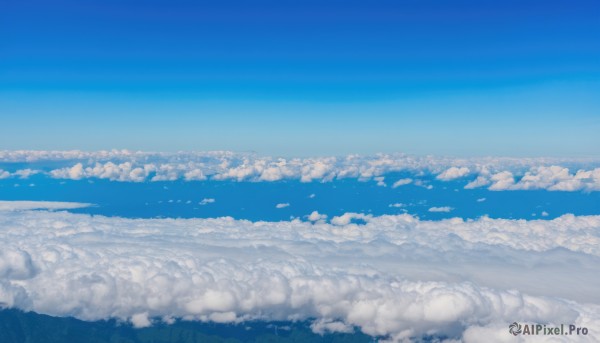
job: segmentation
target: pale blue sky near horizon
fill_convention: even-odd
[[[0,149],[68,149],[97,150],[117,148],[158,151],[207,150],[255,151],[262,154],[285,156],[364,154],[383,152],[464,156],[482,155],[600,157],[600,3],[593,1],[484,1],[462,0],[450,3],[443,1],[272,1],[150,1],[142,3],[134,0],[90,2],[62,0],[50,4],[42,1],[8,2],[0,13]]]

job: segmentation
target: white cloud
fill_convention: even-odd
[[[357,214],[340,215],[335,223],[291,221],[287,222],[253,222],[226,217],[211,219],[129,219],[56,212],[27,212],[0,212],[0,303],[25,310],[60,316],[73,316],[86,320],[121,318],[141,327],[151,324],[151,318],[163,317],[222,322],[249,320],[295,320],[314,319],[313,328],[316,332],[343,331],[355,326],[369,335],[387,336],[393,340],[438,336],[467,342],[501,337],[500,328],[508,335],[507,326],[511,321],[542,323],[570,323],[589,326],[590,334],[584,338],[594,343],[600,339],[599,333],[591,328],[600,326],[600,297],[596,286],[600,280],[600,216],[564,216],[551,220],[514,220],[496,219],[423,221],[408,215],[374,217]],[[365,220],[365,225],[350,224],[349,217]]]
[[[400,179],[393,183],[392,188],[395,188],[412,183],[413,180],[410,178],[402,178],[404,179]]]
[[[2,169],[0,169],[0,179],[5,179],[10,177],[12,175],[9,172]]]
[[[398,208],[405,207],[406,205],[402,203],[392,203],[394,204],[389,204],[388,207],[394,208]]]
[[[334,216],[331,220],[331,224],[335,225],[342,226],[350,224],[353,220],[366,220],[372,217],[371,215],[366,215],[361,213],[357,213],[347,212],[340,216]]]
[[[279,209],[288,207],[291,205],[288,203],[279,203],[277,204],[276,204],[275,208]]]
[[[441,173],[436,177],[437,179],[447,181],[457,179],[465,176],[470,173],[470,169],[465,167],[450,167],[450,168]]]
[[[33,170],[29,168],[25,169],[18,170],[13,174],[16,176],[17,176],[22,179],[26,179],[33,175],[40,173],[41,172],[37,170]]]
[[[432,207],[427,210],[430,212],[443,212],[447,213],[451,211],[452,211],[453,208],[448,206],[445,206],[441,207]]]
[[[66,202],[37,201],[36,201],[0,201],[0,211],[12,211],[35,210],[58,210],[75,209],[88,207],[93,205],[88,203]]]
[[[475,201],[479,202],[483,202],[487,200],[486,199],[485,196],[484,198],[479,198]]]
[[[554,165],[548,166],[532,167],[519,178],[515,176],[513,172],[509,171],[503,171],[493,174],[483,174],[478,176],[477,179],[467,184],[464,188],[469,189],[485,186],[490,184],[489,189],[494,191],[517,190],[537,190],[542,189],[552,191],[600,191],[600,168],[596,168],[592,170],[578,170],[575,174],[571,174],[568,168]]]
[[[214,198],[206,198],[202,199],[199,203],[199,205],[205,205],[213,203],[216,201]]]
[[[377,182],[377,186],[385,187],[388,185],[384,182],[385,178],[386,177],[380,176],[379,177],[375,177],[372,179]]]
[[[354,178],[362,181],[374,180],[381,186],[385,185],[384,179],[388,173],[407,172],[417,175],[434,174],[438,180],[450,181],[471,174],[478,176],[466,185],[466,189],[489,186],[491,190],[516,190],[543,189],[559,191],[600,191],[600,160],[593,159],[523,158],[469,158],[465,159],[397,154],[380,154],[369,156],[350,155],[341,157],[295,158],[288,159],[222,151],[184,153],[157,153],[121,150],[94,152],[68,151],[0,151],[0,162],[27,162],[34,166],[42,167],[49,161],[57,161],[64,166],[45,173],[55,178],[79,180],[85,178],[96,178],[128,182],[188,180],[276,181],[293,178],[302,182],[327,182],[335,179]],[[26,178],[35,173],[41,172],[41,169],[30,169],[14,172],[0,171],[0,179],[14,175]],[[395,187],[411,183],[410,177],[394,182]],[[431,185],[418,180],[412,182],[430,189]],[[566,166],[580,168],[573,174]]]
[[[328,215],[322,214],[321,214],[317,211],[313,211],[307,218],[308,220],[314,222],[318,221],[322,221],[326,220],[327,216]]]

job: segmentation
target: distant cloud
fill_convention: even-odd
[[[457,168],[459,167],[450,167],[450,168],[441,173],[436,177],[437,179],[447,181],[457,179],[463,177],[468,174],[470,173],[470,172],[469,168],[463,167]]]
[[[16,176],[17,176],[22,179],[26,179],[33,175],[40,173],[40,171],[27,168],[28,169],[24,169],[18,170],[13,174]]]
[[[427,210],[430,212],[445,212],[447,213],[453,210],[453,208],[448,206],[444,206],[442,207],[432,207]]]
[[[35,210],[60,210],[84,208],[88,207],[93,205],[88,203],[68,202],[62,202],[40,201],[0,201],[0,211],[12,211]]]
[[[385,178],[386,177],[380,176],[379,177],[375,177],[372,179],[377,182],[377,186],[385,187],[388,185],[384,182]]]
[[[392,203],[394,204],[389,204],[388,207],[394,208],[398,208],[405,207],[406,205],[402,203]]]
[[[7,171],[0,169],[0,179],[5,179],[10,177],[11,175],[12,174]]]
[[[280,203],[276,204],[275,208],[280,209],[285,208],[290,206],[290,204],[288,203]]]
[[[291,158],[287,159],[228,152],[166,153],[134,152],[125,150],[95,152],[67,151],[0,151],[0,162],[16,162],[25,161],[31,164],[32,168],[15,172],[0,171],[0,178],[15,176],[26,178],[43,170],[33,167],[51,161],[58,161],[62,166],[44,173],[54,178],[79,180],[86,178],[95,178],[126,182],[165,181],[184,180],[188,181],[205,180],[258,181],[268,182],[289,179],[304,182],[329,182],[337,179],[354,178],[361,181],[374,180],[380,186],[386,186],[385,179],[389,173],[405,172],[417,175],[436,175],[437,180],[450,181],[473,174],[477,177],[466,184],[466,189],[488,186],[490,190],[523,190],[544,189],[554,191],[600,191],[600,160],[579,159],[521,158],[481,158],[459,159],[399,154],[380,154],[372,156],[349,155],[342,157]],[[392,183],[394,188],[411,183],[430,189],[434,186],[425,181],[404,178]],[[580,168],[572,174],[563,164]]]
[[[202,199],[199,203],[199,205],[205,205],[210,204],[215,202],[215,199],[213,198],[206,198]]]
[[[484,198],[479,198],[475,201],[479,202],[483,202],[487,200],[486,199],[485,196]]]
[[[404,179],[397,180],[397,181],[393,183],[392,188],[396,188],[401,186],[411,184],[413,180],[410,178],[402,178]]]

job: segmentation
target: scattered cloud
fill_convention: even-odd
[[[280,203],[276,204],[275,208],[280,209],[285,208],[290,206],[290,204],[288,203]]]

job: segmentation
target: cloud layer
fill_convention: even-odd
[[[561,191],[600,191],[600,161],[591,159],[523,158],[478,158],[462,159],[426,156],[414,156],[402,154],[381,154],[370,156],[349,155],[344,157],[292,158],[277,158],[228,152],[165,153],[122,151],[83,152],[79,151],[0,151],[0,162],[28,162],[41,167],[49,161],[59,162],[64,166],[43,171],[53,178],[76,180],[94,178],[133,182],[187,180],[275,181],[293,179],[305,182],[319,181],[323,182],[346,178],[355,178],[362,181],[373,180],[385,187],[385,175],[398,172],[406,172],[416,176],[430,174],[440,181],[449,181],[459,179],[469,180],[466,189],[487,186],[490,190],[518,190],[541,189]],[[16,177],[25,178],[42,171],[28,168],[11,172],[0,169],[0,178]],[[401,178],[392,183],[393,188],[408,184],[423,185],[421,179]]]
[[[316,212],[309,215],[311,221],[253,222],[229,218],[203,219],[128,219],[55,212],[9,212],[0,212],[0,241],[4,242],[0,255],[0,304],[48,314],[86,319],[119,318],[140,326],[150,325],[154,317],[169,321],[172,317],[219,322],[231,322],[250,319],[269,320],[300,320],[314,318],[313,329],[317,331],[350,331],[357,328],[368,334],[398,341],[430,336],[474,342],[515,339],[507,333],[507,325],[513,321],[542,323],[572,323],[590,328],[590,334],[577,340],[594,342],[600,339],[594,328],[600,327],[600,297],[596,287],[600,281],[600,216],[577,217],[570,215],[547,221],[504,220],[498,219],[423,221],[408,215],[374,217],[354,213],[332,218],[330,223]],[[352,224],[358,218],[363,224]]]

